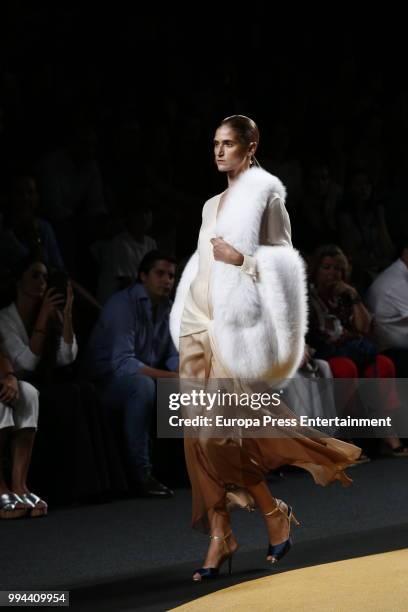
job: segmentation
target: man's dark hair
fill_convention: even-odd
[[[138,279],[141,280],[141,273],[148,274],[152,269],[155,265],[157,261],[162,260],[172,263],[176,265],[177,261],[175,257],[167,253],[157,250],[152,250],[145,255],[142,260],[139,266],[138,275]]]

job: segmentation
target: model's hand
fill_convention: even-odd
[[[234,265],[239,266],[243,264],[244,258],[242,254],[229,244],[222,239],[224,238],[217,237],[210,240],[213,246],[213,253],[215,261],[221,261]]]
[[[16,378],[11,375],[7,375],[1,382],[0,401],[7,405],[16,400],[18,400],[19,394],[18,386],[18,382]]]

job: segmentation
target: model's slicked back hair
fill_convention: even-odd
[[[259,143],[259,131],[255,122],[247,116],[241,115],[233,115],[228,117],[227,117],[221,121],[220,126],[226,125],[235,131],[238,139],[243,145],[248,146],[253,142]]]

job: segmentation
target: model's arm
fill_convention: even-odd
[[[279,196],[275,195],[269,201],[262,220],[261,229],[260,244],[268,246],[292,246],[290,219],[283,200]]]
[[[289,217],[283,201],[279,196],[273,196],[269,202],[264,214],[261,227],[261,233],[260,240],[261,245],[276,246],[291,246],[291,229]],[[242,271],[256,278],[256,262],[255,257],[241,253],[221,238],[215,238],[211,240],[214,248],[213,252],[215,260],[241,267]]]
[[[275,195],[270,198],[264,213],[261,226],[260,241],[260,246],[292,246],[291,235],[291,228],[289,216],[283,200],[279,196]],[[242,271],[257,279],[256,257],[244,254],[244,260],[241,267]]]
[[[213,253],[215,261],[222,261],[233,265],[240,266],[244,263],[244,255],[238,251],[222,238],[218,237],[210,240],[213,246]]]

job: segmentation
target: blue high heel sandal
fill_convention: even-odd
[[[275,564],[287,554],[293,545],[291,537],[289,531],[289,536],[287,540],[279,544],[274,545],[269,543],[267,552],[267,556],[272,558],[267,560],[270,564]],[[271,516],[278,511],[286,515],[288,522],[290,532],[290,527],[292,520],[298,527],[300,524],[293,513],[292,507],[288,506],[287,508],[287,512],[280,507],[281,500],[276,500],[277,505],[272,511],[265,514],[265,516]]]
[[[216,578],[219,574],[220,569],[223,564],[228,560],[228,574],[231,575],[232,571],[232,557],[235,551],[231,552],[228,546],[227,540],[233,532],[229,531],[227,535],[224,536],[210,535],[210,539],[215,540],[220,540],[225,547],[227,552],[222,556],[217,567],[201,568],[195,570],[193,574],[193,581],[199,582],[203,580]],[[200,576],[194,577],[197,573]]]

